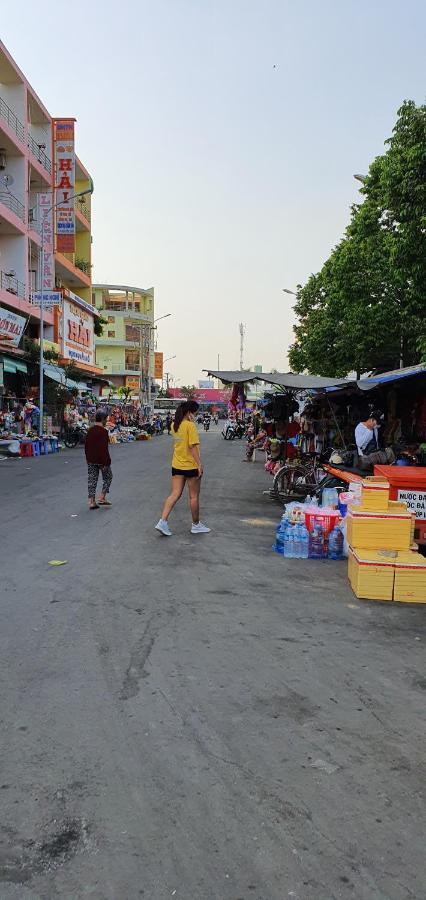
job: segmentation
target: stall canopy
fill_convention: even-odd
[[[82,382],[77,382],[67,377],[64,369],[50,364],[44,364],[44,372],[45,376],[67,388],[76,388],[79,390],[88,391],[89,389],[86,383]]]
[[[26,374],[27,372],[27,365],[19,360],[15,360],[14,358],[0,356],[0,362],[3,362],[4,372],[11,374],[21,373]]]
[[[323,390],[327,388],[336,387],[350,384],[347,379],[333,379],[324,377],[301,375],[290,373],[266,373],[234,371],[222,371],[204,370],[211,376],[218,379],[224,383],[229,383],[239,384],[247,382],[262,381],[270,384],[297,391],[308,390]]]
[[[376,387],[401,380],[407,378],[426,374],[426,365],[417,365],[415,366],[402,368],[372,376],[357,381],[357,387],[362,391],[369,391]]]

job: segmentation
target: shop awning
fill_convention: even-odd
[[[342,385],[349,385],[348,379],[331,379],[326,377],[301,375],[290,373],[269,373],[229,371],[203,370],[213,377],[218,379],[224,383],[234,383],[238,384],[247,382],[262,381],[274,385],[286,388],[290,390],[323,390],[329,387],[336,387]]]
[[[422,365],[418,365],[410,367],[406,367],[372,376],[357,381],[358,388],[363,391],[369,391],[378,386],[398,381],[402,379],[419,375],[426,374],[426,366]]]
[[[4,373],[15,374],[18,372],[25,374],[27,374],[27,365],[23,362],[13,359],[4,357],[0,357],[0,361],[3,362]]]
[[[76,388],[79,390],[89,391],[90,390],[86,383],[82,382],[77,382],[67,377],[64,369],[54,365],[44,363],[44,372],[45,376],[67,388]]]

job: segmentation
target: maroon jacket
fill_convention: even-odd
[[[108,447],[109,441],[109,435],[107,430],[101,425],[95,424],[88,431],[85,442],[85,448],[86,460],[88,464],[96,464],[104,467],[111,465],[111,460]]]

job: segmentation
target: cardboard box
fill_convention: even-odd
[[[401,511],[384,512],[372,511],[362,506],[350,505],[348,509],[347,518],[347,539],[350,546],[358,549],[385,550],[392,550],[397,551],[410,550],[412,522],[410,513]]]
[[[386,511],[388,508],[390,485],[388,481],[381,476],[368,476],[362,480],[362,504],[365,509],[369,509],[375,511]]]

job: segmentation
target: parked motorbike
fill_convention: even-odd
[[[64,436],[64,443],[67,448],[74,448],[80,444],[84,444],[88,429],[86,425],[78,424],[68,428]]]

